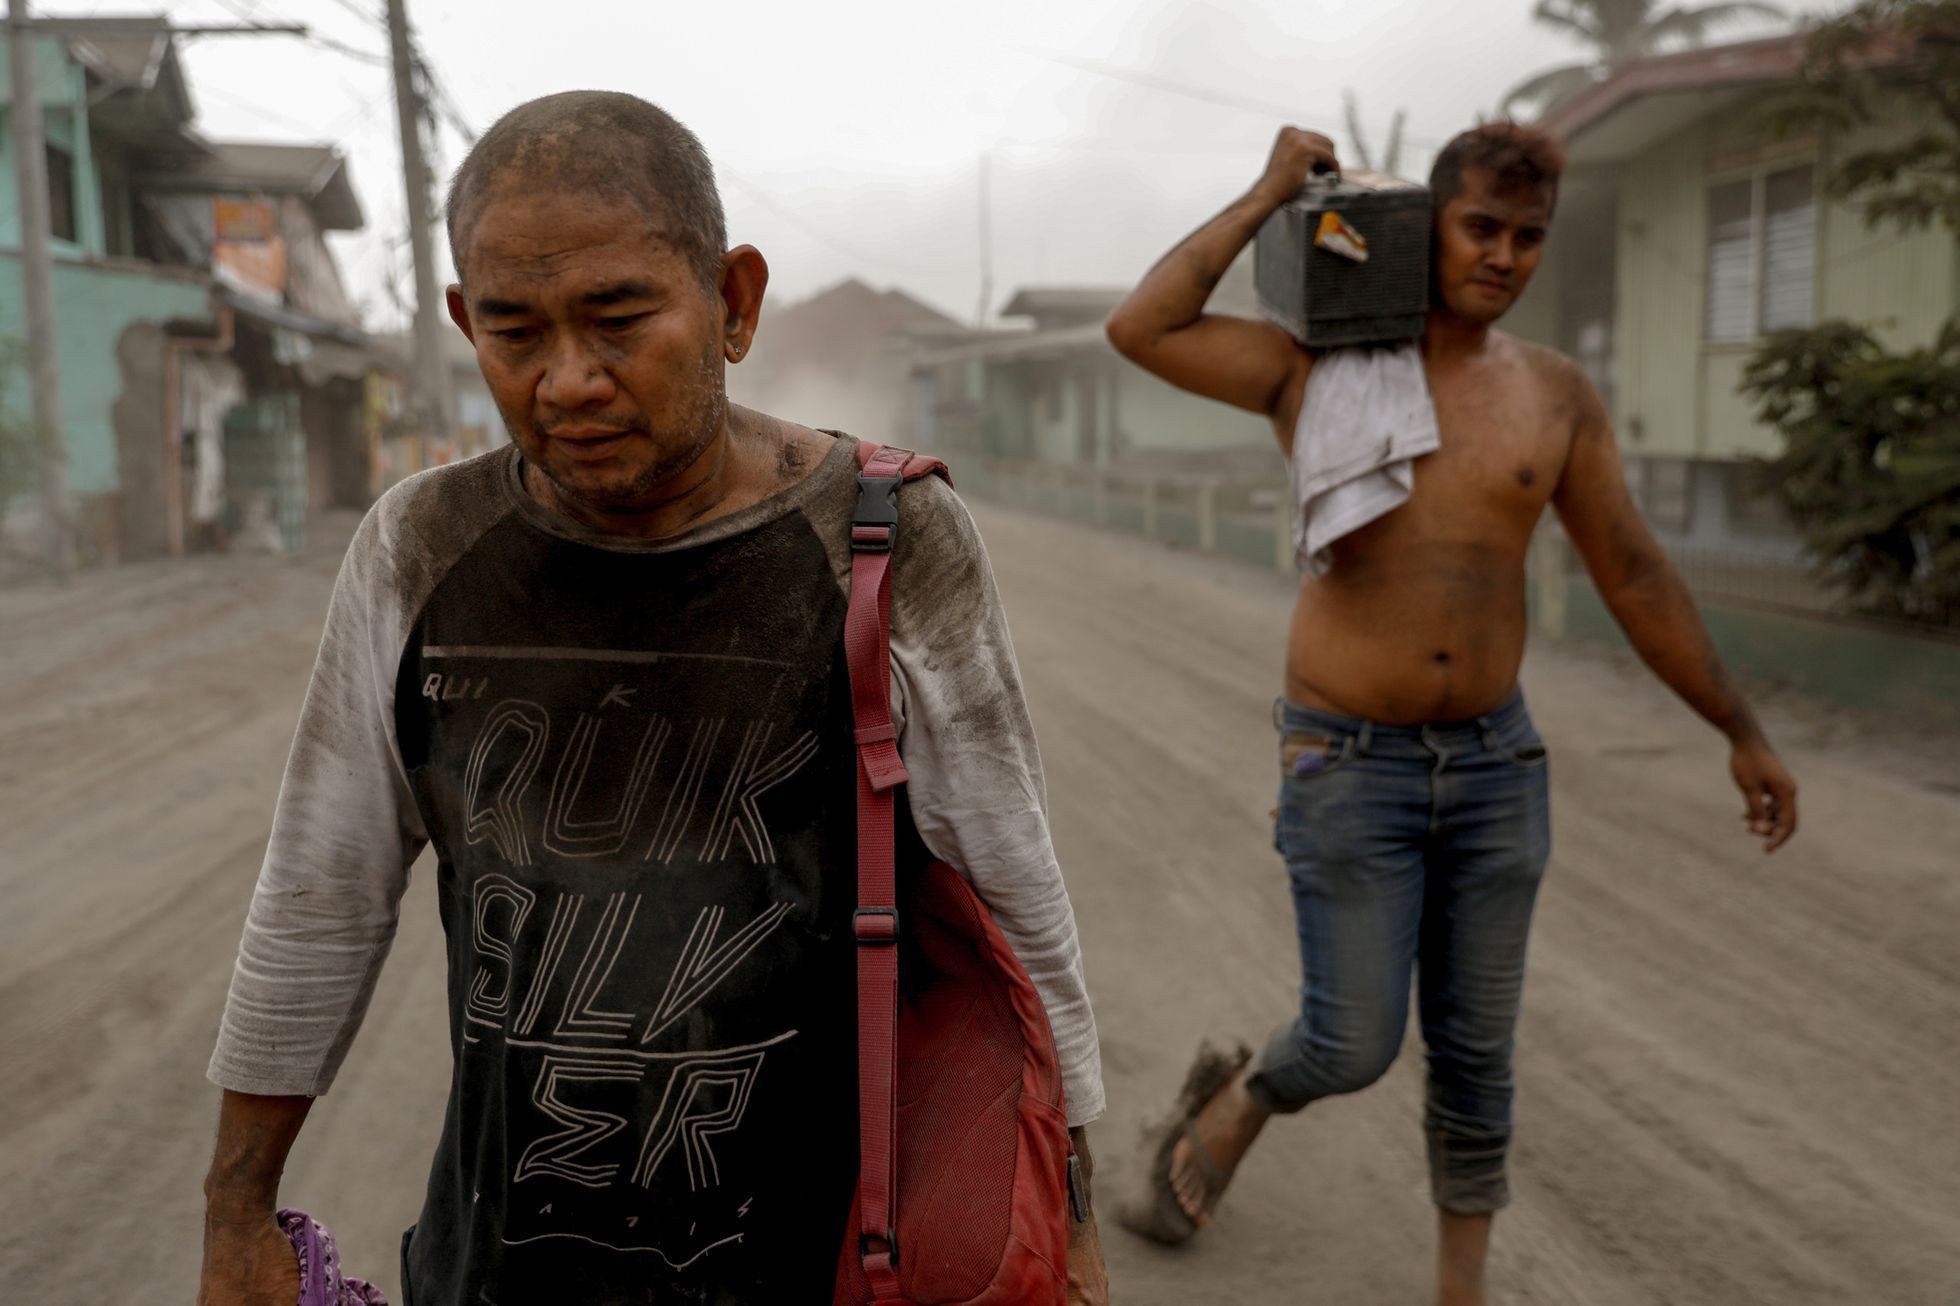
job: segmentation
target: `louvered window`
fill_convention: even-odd
[[[1769,331],[1809,325],[1813,316],[1816,245],[1816,217],[1813,168],[1807,164],[1717,185],[1708,192],[1708,249],[1704,337],[1711,342],[1750,341]]]
[[[1813,319],[1816,230],[1813,173],[1809,165],[1770,174],[1763,179],[1763,270],[1761,304],[1761,329],[1765,332],[1810,325]]]

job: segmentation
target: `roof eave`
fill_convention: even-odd
[[[1706,47],[1633,61],[1545,115],[1536,124],[1570,145],[1633,102],[1659,94],[1690,91],[1711,91],[1791,78],[1802,67],[1806,37],[1796,34],[1723,46]]]

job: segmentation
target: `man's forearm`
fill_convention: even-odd
[[[308,1097],[265,1096],[224,1091],[214,1155],[204,1186],[207,1202],[207,1220],[232,1222],[269,1216],[276,1206],[278,1186],[288,1154],[314,1100]]]
[[[1736,744],[1762,739],[1761,729],[1749,705],[1724,666],[1685,584],[1664,557],[1638,577],[1604,596],[1611,612],[1644,662],[1696,712]]]
[[[1274,194],[1263,181],[1163,256],[1112,315],[1108,325],[1113,338],[1146,342],[1196,322],[1228,268],[1266,220],[1290,195]]]

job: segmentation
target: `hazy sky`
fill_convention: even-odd
[[[848,275],[907,290],[964,319],[977,313],[980,290],[979,159],[990,156],[994,309],[1024,283],[1127,284],[1177,238],[1251,184],[1283,114],[1342,140],[1342,89],[1353,88],[1377,148],[1396,107],[1410,112],[1402,172],[1421,176],[1437,143],[1491,109],[1523,75],[1582,54],[1573,43],[1529,21],[1530,0],[825,0],[674,4],[663,0],[408,0],[419,41],[469,126],[478,131],[522,99],[574,87],[626,90],[658,102],[701,135],[720,175],[732,241],[757,244],[772,263],[771,300],[796,299]],[[337,143],[349,157],[369,228],[335,240],[349,288],[375,327],[399,321],[398,297],[412,294],[390,77],[386,66],[289,37],[202,37],[182,47],[202,130],[213,137]],[[181,23],[306,22],[318,36],[379,57],[388,49],[378,0],[178,0],[160,6]],[[1088,70],[1085,62],[1256,106],[1224,105]],[[468,146],[454,128],[443,128],[436,164],[445,180]],[[130,13],[142,4],[40,3],[43,14]],[[1729,28],[1728,40],[1775,30],[1758,23]]]

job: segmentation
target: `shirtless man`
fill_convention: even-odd
[[[1550,847],[1545,752],[1516,686],[1527,630],[1525,555],[1543,509],[1554,506],[1610,609],[1648,666],[1728,739],[1748,829],[1774,851],[1796,828],[1795,787],[1714,651],[1689,594],[1630,500],[1605,407],[1580,369],[1564,356],[1492,330],[1524,289],[1543,252],[1563,159],[1551,138],[1516,124],[1491,124],[1460,135],[1440,155],[1430,180],[1436,208],[1432,306],[1420,348],[1441,431],[1441,449],[1418,460],[1408,502],[1333,545],[1331,572],[1302,584],[1291,627],[1281,721],[1282,793],[1276,833],[1296,902],[1304,972],[1302,1011],[1257,1054],[1194,1070],[1182,1120],[1162,1138],[1149,1199],[1125,1212],[1126,1225],[1163,1241],[1182,1241],[1205,1222],[1225,1183],[1270,1116],[1370,1085],[1388,1069],[1402,1042],[1414,969],[1428,1062],[1426,1130],[1440,1229],[1438,1303],[1482,1303],[1491,1215],[1509,1201],[1505,1162],[1511,1131],[1511,1055],[1532,905]],[[1182,388],[1267,416],[1288,454],[1316,358],[1273,324],[1204,313],[1209,293],[1265,220],[1298,192],[1311,169],[1339,167],[1327,137],[1285,128],[1257,185],[1165,257],[1108,320],[1108,338],[1128,358]]]

